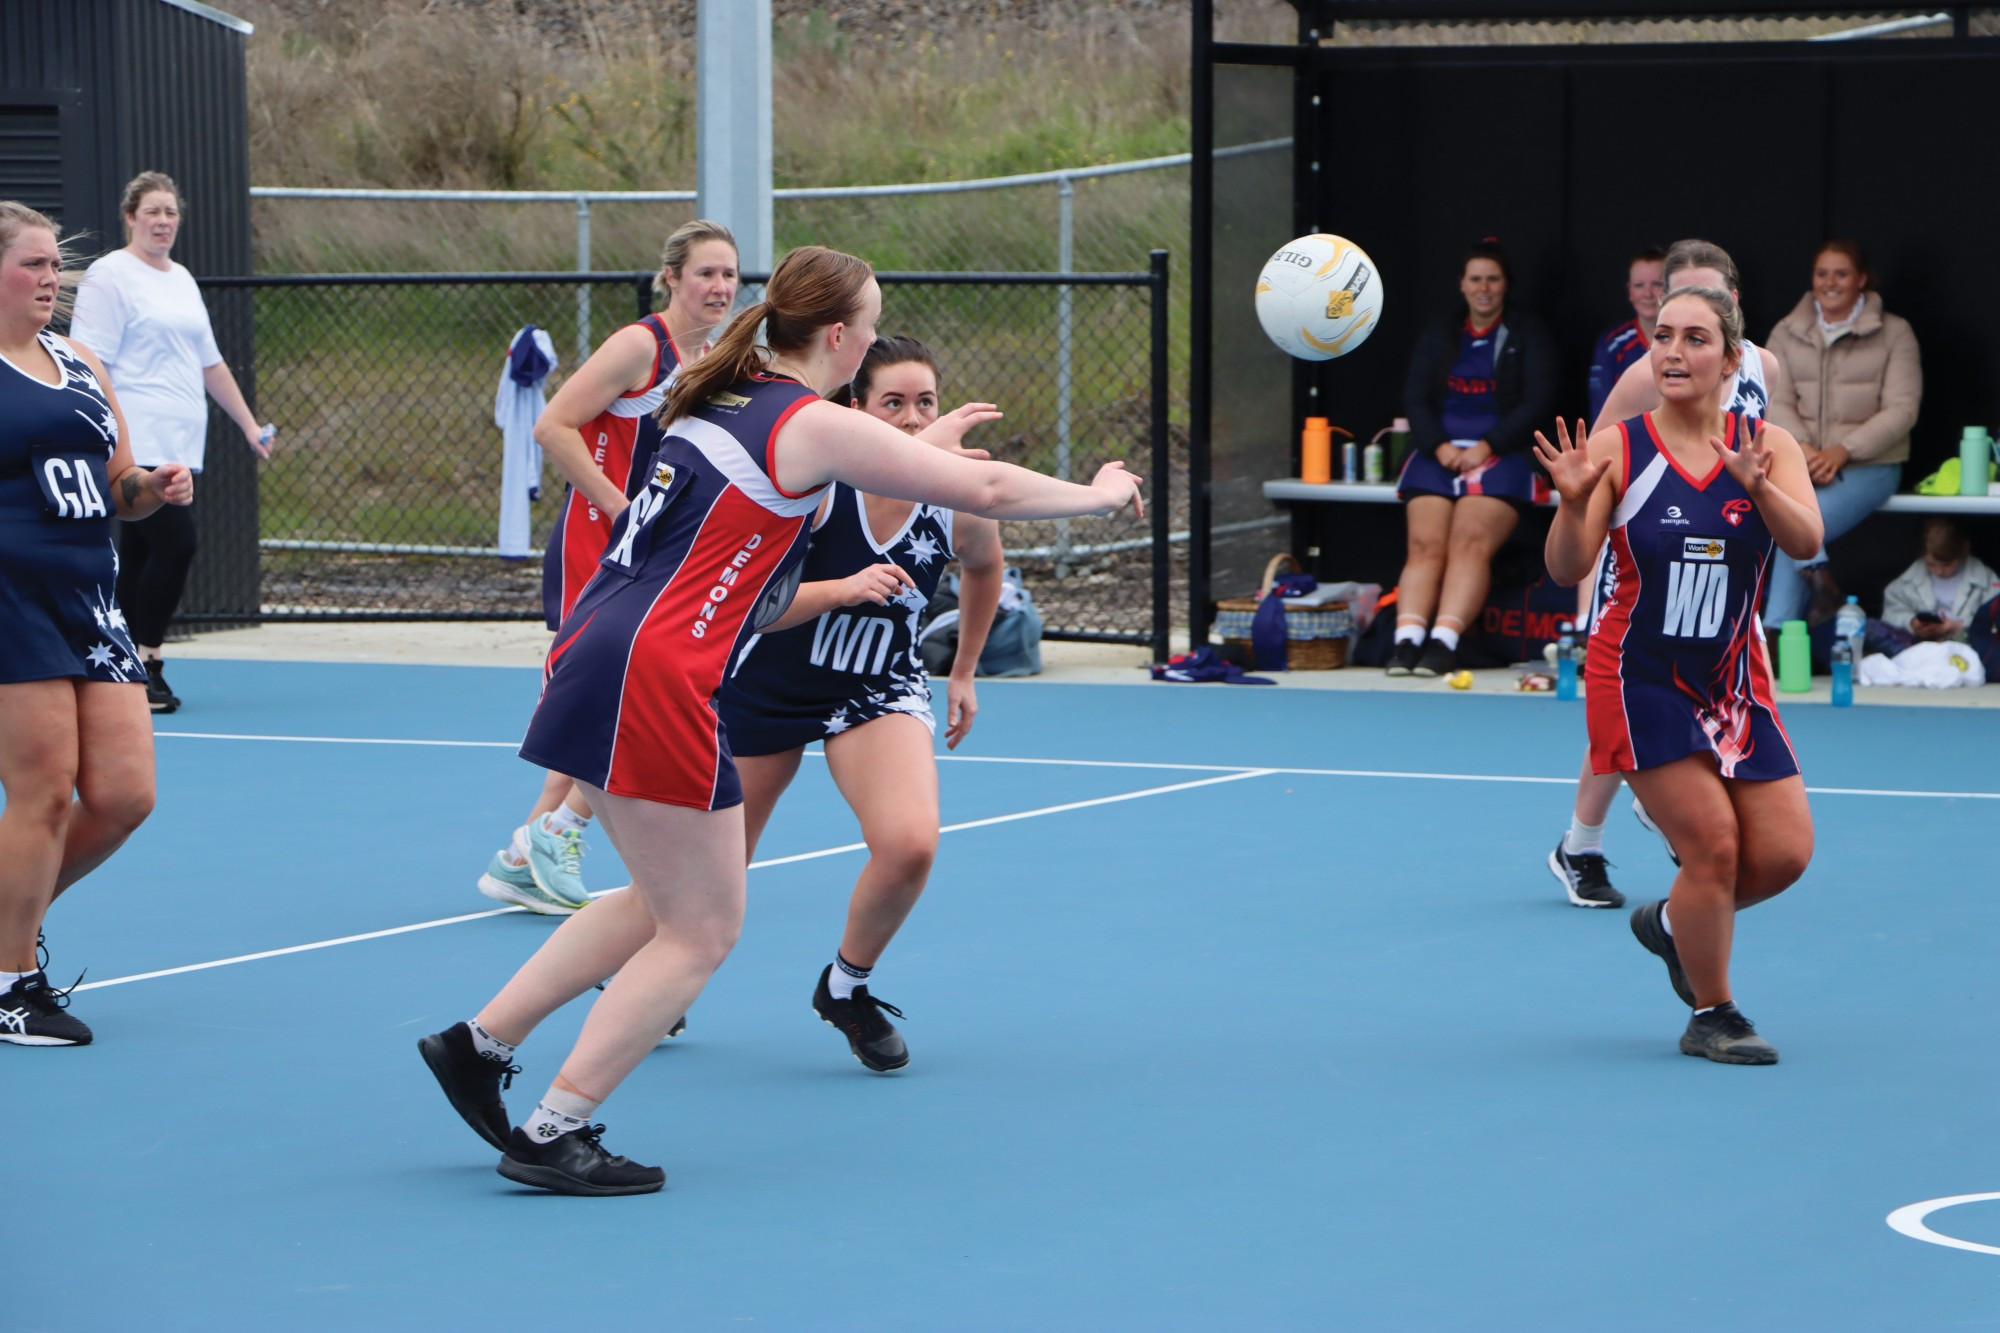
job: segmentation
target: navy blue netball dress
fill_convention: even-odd
[[[666,426],[635,498],[617,519],[599,567],[561,624],[545,668],[544,691],[520,752],[524,759],[619,795],[705,810],[741,804],[741,790],[715,700],[730,664],[751,634],[781,616],[795,590],[810,523],[826,487],[797,495],[783,491],[772,476],[774,440],[785,420],[820,395],[789,377],[763,376],[718,393]]]
[[[1754,503],[1718,457],[1705,477],[1692,476],[1665,450],[1648,414],[1622,423],[1624,481],[1610,525],[1606,602],[1586,656],[1587,716],[1593,772],[1604,774],[1657,767],[1695,753],[1712,753],[1724,778],[1763,781],[1797,775],[1798,760],[1777,714],[1768,655],[1757,612],[1775,543]],[[1725,438],[1735,439],[1739,416],[1725,417]]]
[[[117,440],[117,425],[104,390],[86,362],[60,336],[44,331],[38,338],[58,367],[59,383],[48,384],[2,357],[0,363],[0,684],[69,677],[108,682],[140,682],[147,678],[114,597],[116,559],[111,526],[113,511],[107,467]]]
[[[916,503],[900,528],[880,544],[869,528],[864,495],[837,482],[825,515],[813,531],[801,581],[810,583],[844,578],[872,565],[894,562],[916,583],[886,605],[868,603],[831,609],[812,621],[750,640],[725,686],[720,705],[734,754],[763,755],[795,749],[893,712],[915,716],[935,734],[927,676],[917,647],[917,621],[953,557],[952,510]]]

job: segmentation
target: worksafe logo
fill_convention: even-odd
[[[1718,561],[1724,559],[1725,545],[1722,539],[1684,537],[1682,559],[1692,561]]]

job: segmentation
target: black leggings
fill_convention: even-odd
[[[119,524],[119,572],[115,593],[135,644],[154,648],[163,643],[167,627],[181,599],[198,544],[192,506],[163,505],[148,518]]]

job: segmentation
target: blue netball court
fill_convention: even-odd
[[[74,1004],[99,1037],[84,1050],[0,1050],[13,1127],[7,1161],[17,1230],[0,1322],[7,1330],[418,1329],[1900,1329],[2000,1323],[2000,1199],[1895,1211],[2000,1189],[1992,1137],[2000,911],[1990,866],[2000,807],[2000,711],[1794,705],[1786,714],[1813,789],[1819,852],[1801,885],[1738,923],[1738,999],[1784,1057],[1775,1069],[1714,1066],[1677,1053],[1685,1013],[1618,913],[1571,909],[1542,862],[1564,825],[1583,729],[1580,708],[1541,697],[991,682],[965,755],[942,763],[945,833],[931,891],[878,975],[915,1057],[900,1077],[867,1075],[807,1005],[860,861],[855,823],[813,760],[766,834],[743,942],[688,1020],[603,1109],[613,1148],[667,1168],[664,1194],[592,1201],[516,1189],[442,1099],[413,1049],[417,1037],[472,1014],[551,926],[492,906],[471,885],[537,783],[512,750],[538,683],[531,669],[185,661],[173,678],[191,707],[159,722],[159,810],[122,853],[51,916],[55,969],[91,968]],[[1616,882],[1636,901],[1665,892],[1672,867],[1621,806],[1607,834]],[[540,1094],[588,1002],[564,1010],[523,1048],[515,1108]],[[608,842],[593,833],[592,886],[623,882]]]

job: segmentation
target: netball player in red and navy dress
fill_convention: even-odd
[[[535,425],[535,438],[560,473],[571,480],[545,550],[543,596],[547,625],[555,631],[596,569],[616,518],[625,507],[634,460],[648,458],[659,435],[655,415],[680,367],[700,355],[711,332],[726,319],[738,293],[738,256],[732,232],[720,223],[699,219],[681,225],[667,239],[653,287],[665,298],[665,309],[613,333],[560,388]],[[494,856],[476,884],[484,895],[544,915],[567,915],[589,902],[580,871],[590,811],[568,775],[551,771],[528,818]]]
[[[1111,463],[1086,487],[931,447],[866,414],[823,402],[821,394],[851,380],[874,336],[882,298],[870,268],[860,259],[816,246],[791,252],[772,274],[764,300],[739,314],[706,358],[685,369],[666,398],[663,434],[638,494],[617,521],[600,569],[559,629],[522,757],[576,778],[634,878],[631,892],[608,895],[566,921],[475,1018],[418,1043],[453,1106],[477,1133],[504,1150],[499,1172],[520,1183],[585,1196],[659,1190],[665,1173],[605,1152],[590,1116],[685,1012],[736,942],[743,916],[746,860],[741,790],[715,700],[727,669],[750,636],[782,615],[795,588],[813,514],[836,478],[868,492],[999,518],[1055,518],[1138,508],[1138,477]],[[543,1018],[615,971],[548,1092],[524,1125],[509,1132],[500,1093],[516,1047]],[[628,957],[629,920],[648,919],[653,934]]]
[[[1661,407],[1582,440],[1558,422],[1558,444],[1538,434],[1536,451],[1562,498],[1544,552],[1552,577],[1571,584],[1590,576],[1607,536],[1611,549],[1608,596],[1586,660],[1587,718],[1594,771],[1623,773],[1681,859],[1669,899],[1636,908],[1631,925],[1641,944],[1664,960],[1675,991],[1695,1011],[1679,1044],[1683,1053],[1734,1064],[1775,1064],[1778,1054],[1732,1003],[1729,964],[1735,912],[1779,894],[1799,878],[1810,859],[1814,834],[1797,758],[1776,712],[1768,654],[1756,613],[1774,549],[1811,554],[1823,530],[1802,450],[1789,433],[1722,409],[1718,390],[1741,358],[1742,314],[1728,291],[1697,286],[1671,292],[1662,307],[1650,356]]]
[[[725,686],[720,705],[742,775],[749,854],[812,743],[822,741],[830,774],[860,821],[869,856],[854,886],[840,946],[816,983],[813,1011],[843,1034],[856,1058],[872,1072],[890,1072],[909,1064],[906,1042],[882,1012],[902,1013],[873,995],[868,982],[882,955],[924,891],[939,841],[939,798],[930,687],[917,642],[917,620],[952,559],[961,563],[959,642],[947,686],[946,745],[953,750],[969,732],[978,708],[973,676],[1000,598],[1005,559],[996,522],[934,506],[872,496],[837,482],[816,520],[800,590],[789,613],[747,647]],[[915,338],[876,340],[852,382],[853,405],[914,436],[938,422],[938,360]]]

